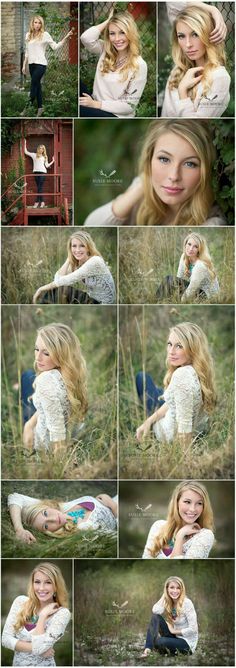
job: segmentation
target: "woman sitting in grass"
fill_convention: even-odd
[[[207,490],[202,484],[196,481],[182,481],[174,490],[169,504],[167,518],[166,520],[158,520],[154,522],[150,529],[143,554],[143,559],[170,559],[179,558],[184,559],[189,558],[207,558],[214,542],[213,525],[213,513]]]
[[[96,497],[87,495],[65,502],[54,500],[42,500],[14,492],[8,496],[8,503],[10,515],[15,532],[18,539],[28,544],[36,541],[35,535],[28,529],[24,528],[24,525],[41,532],[50,537],[60,538],[64,538],[77,532],[90,529],[105,532],[112,532],[116,530],[117,524],[117,495],[113,498],[106,494],[101,494]]]
[[[136,379],[137,390],[140,400],[145,402],[146,410],[149,416],[137,430],[136,435],[138,442],[146,437],[152,426],[157,441],[164,443],[170,443],[178,439],[184,450],[188,449],[193,439],[198,435],[206,433],[209,429],[209,415],[213,412],[216,402],[216,396],[213,363],[209,349],[207,338],[199,326],[190,322],[183,322],[171,328],[167,344],[167,365],[168,369],[164,381],[164,389],[156,387],[150,375],[138,372]]]
[[[177,277],[167,276],[157,290],[157,300],[172,296],[173,294],[180,298],[182,302],[192,301],[194,299],[202,300],[207,299],[210,301],[216,301],[219,294],[219,284],[216,273],[208,248],[207,244],[203,236],[195,232],[187,235],[184,240],[183,247],[183,252],[181,256],[177,273]]]
[[[161,654],[168,652],[172,655],[180,654],[191,654],[195,651],[198,640],[198,628],[196,612],[193,603],[186,595],[184,582],[180,577],[172,576],[167,579],[164,586],[164,591],[159,601],[155,603],[152,609],[152,617],[148,628],[145,647],[142,658],[148,657],[154,648]]]

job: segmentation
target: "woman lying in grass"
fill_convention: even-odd
[[[18,539],[29,544],[37,540],[31,531],[25,529],[23,525],[37,530],[49,536],[57,538],[64,538],[78,531],[91,529],[96,531],[109,532],[115,531],[117,526],[117,497],[112,498],[106,494],[101,494],[96,497],[87,495],[65,502],[54,500],[42,500],[17,493],[13,493],[8,496],[8,503],[11,519]]]

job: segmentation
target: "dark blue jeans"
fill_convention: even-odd
[[[34,392],[33,383],[35,379],[35,372],[33,369],[29,369],[21,374],[21,394],[22,410],[23,424],[25,424],[32,416],[36,411],[31,398]]]
[[[29,70],[31,78],[30,98],[32,105],[36,97],[38,109],[42,107],[42,97],[41,80],[45,73],[46,69],[46,65],[31,63],[33,64],[29,64]]]
[[[109,112],[104,111],[104,110],[91,107],[87,107],[80,105],[80,117],[113,117],[117,118],[117,116]],[[88,89],[86,85],[81,82],[80,83],[80,97],[83,97],[83,93],[85,93],[91,96],[92,98],[92,93]]]
[[[183,638],[178,638],[170,632],[167,624],[164,618],[159,614],[153,614],[147,631],[146,641],[145,648],[154,649],[158,649],[162,653],[168,649],[173,656],[177,651],[187,655],[192,653],[188,644]]]
[[[149,374],[143,374],[143,372],[138,372],[136,376],[136,386],[139,399],[143,404],[144,396],[144,385],[145,387],[145,392],[146,410],[148,415],[151,415],[156,409],[161,407],[165,403],[163,399],[160,399],[164,392],[163,388],[160,388],[155,385],[152,378]]]
[[[43,190],[43,186],[46,176],[46,174],[38,172],[34,172],[35,179],[37,187],[37,191],[38,195],[37,200],[40,204],[43,200],[42,192]]]

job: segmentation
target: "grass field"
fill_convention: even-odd
[[[119,228],[120,291],[120,303],[128,304],[163,303],[178,303],[179,299],[176,293],[162,301],[156,298],[156,291],[157,287],[167,275],[176,276],[179,262],[183,249],[183,242],[189,231],[178,228],[151,228]],[[227,228],[206,228],[200,231],[208,245],[220,286],[219,303],[227,304],[234,303],[234,230]]]
[[[155,652],[145,661],[145,665],[183,666],[234,665],[233,620],[233,607],[234,603],[233,584],[234,562],[226,560],[219,561],[197,560],[178,561],[173,565],[169,560],[159,561],[143,561],[124,560],[107,562],[76,563],[75,608],[75,665],[91,666],[100,665],[144,665],[141,655],[144,646],[146,629],[150,619],[153,604],[161,597],[166,578],[174,574],[184,579],[186,594],[192,601],[197,613],[199,632],[199,641],[196,652],[192,656],[164,657]],[[93,604],[96,599],[96,610]]]
[[[65,478],[88,479],[115,478],[116,474],[116,343],[116,307],[111,306],[80,305],[70,306],[47,305],[39,307],[35,306],[3,306],[2,312],[2,477],[6,479],[61,479]],[[54,458],[42,453],[39,461],[25,453],[22,442],[21,409],[19,395],[14,389],[14,384],[20,381],[20,372],[33,366],[35,337],[37,328],[51,322],[66,322],[79,337],[88,368],[88,393],[89,407],[83,429],[69,439],[67,449],[61,464]]]
[[[234,402],[233,384],[234,376],[234,306],[200,306],[182,305],[180,306],[120,306],[120,367],[119,400],[119,446],[120,478],[149,479],[175,479],[192,478],[205,479],[230,478],[234,476],[233,455],[233,436]],[[134,377],[138,371],[145,370],[152,375],[157,385],[161,387],[165,373],[166,341],[170,327],[184,321],[196,322],[207,335],[214,362],[218,399],[217,407],[210,419],[210,429],[207,435],[196,440],[189,448],[187,454],[183,452],[179,441],[169,444],[159,443],[152,434],[138,444],[135,434],[138,426],[142,424],[145,417],[145,409],[138,403]]]
[[[37,289],[41,286],[52,282],[54,275],[66,260],[67,254],[67,241],[73,233],[73,228],[40,229],[27,227],[29,228],[2,229],[2,303],[9,304],[32,304],[33,296]],[[98,249],[108,264],[116,284],[117,258],[117,250],[116,245],[117,233],[115,229],[110,230],[93,228],[90,233]],[[83,285],[79,284],[79,288],[83,290]]]
[[[116,493],[116,483],[109,481],[85,482],[52,481],[48,482],[30,481],[2,482],[2,557],[15,558],[71,558],[84,558],[117,557],[117,539],[116,532],[106,533],[95,531],[80,531],[75,534],[60,539],[47,536],[36,530],[28,527],[36,538],[36,542],[29,545],[17,539],[11,521],[7,505],[7,495],[13,492],[22,493],[40,499],[56,499],[62,502],[69,501],[87,495],[95,497],[99,494],[106,493],[113,497]]]

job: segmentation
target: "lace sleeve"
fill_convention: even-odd
[[[41,404],[44,413],[46,425],[50,435],[50,441],[53,442],[63,440],[66,438],[66,427],[62,404],[58,395],[58,386],[50,372],[43,372],[37,379],[37,395]]]
[[[192,296],[196,295],[197,290],[201,289],[202,284],[208,273],[207,269],[203,262],[199,261],[198,261],[194,267],[192,273],[189,286],[187,288],[183,296],[184,298],[188,298]]]
[[[61,286],[72,285],[77,282],[87,278],[91,276],[102,274],[104,270],[104,264],[102,258],[98,256],[93,256],[86,261],[81,267],[70,273],[66,275],[62,276],[55,275],[54,279],[57,286]]]
[[[163,613],[165,608],[164,603],[164,594],[159,601],[156,603],[154,605],[152,609],[153,614],[161,614]]]
[[[147,539],[146,543],[142,557],[144,559],[149,559],[156,558],[151,555],[150,550],[152,550],[154,546],[155,540],[157,537],[160,531],[160,529],[164,526],[165,522],[164,520],[161,520],[154,522],[150,529]]]
[[[214,535],[212,531],[208,529],[203,528],[196,534],[192,538],[189,542],[189,548],[187,544],[186,545],[187,549],[186,550],[185,558],[196,558],[200,559],[204,558],[208,558],[210,552],[212,548],[214,541]]]
[[[44,634],[38,635],[31,635],[32,645],[32,653],[36,655],[41,655],[55,644],[64,634],[66,627],[70,620],[71,615],[68,609],[64,608],[60,608],[53,616],[49,621],[47,628]]]
[[[24,604],[28,598],[25,596],[18,596],[14,601],[11,607],[4,626],[2,636],[2,645],[8,649],[15,651],[15,646],[18,640],[16,636],[16,632],[14,628],[14,623],[15,625],[17,615],[20,609]],[[31,637],[29,635],[29,642],[31,641]]]
[[[187,434],[192,432],[193,424],[193,391],[190,385],[186,376],[186,370],[183,368],[178,368],[174,373],[171,380],[172,390],[174,393],[174,397],[176,412],[176,420],[177,424],[178,434]]]
[[[8,501],[7,499],[8,506],[15,505],[19,506],[22,509],[28,505],[39,502],[38,501],[38,499],[34,497],[26,496],[26,495],[14,492],[14,493],[8,495]]]
[[[197,634],[198,632],[198,628],[196,612],[192,602],[189,598],[188,600],[185,601],[184,610],[184,612],[186,616],[188,624],[189,625],[181,629],[181,634],[186,637],[192,637],[193,634]]]

